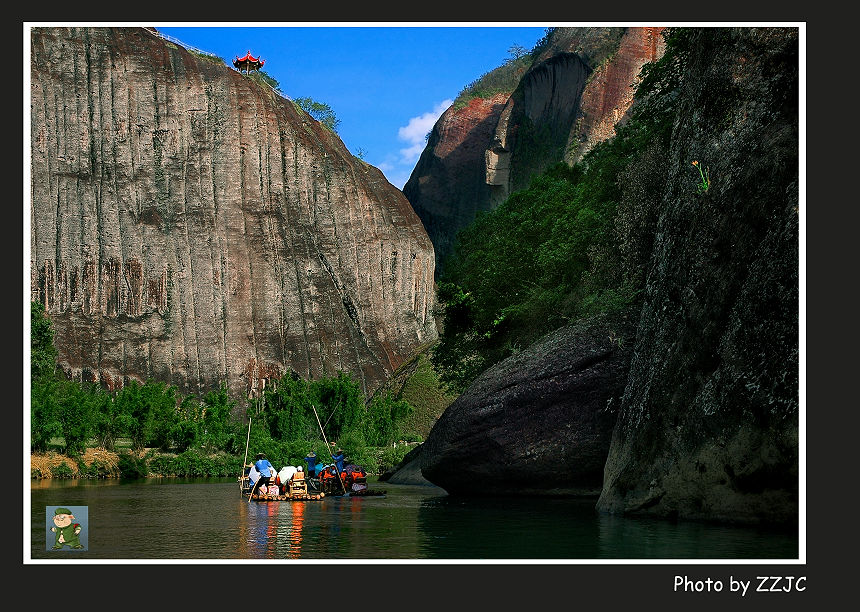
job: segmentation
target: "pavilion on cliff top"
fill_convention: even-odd
[[[250,50],[241,58],[237,56],[233,61],[234,67],[241,72],[242,71],[248,72],[252,70],[259,71],[265,62],[266,61],[258,57],[256,58],[252,56]]]

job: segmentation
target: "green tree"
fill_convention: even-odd
[[[30,414],[31,450],[42,453],[47,450],[52,438],[60,436],[62,432],[58,405],[60,381],[55,377],[56,363],[58,353],[54,345],[54,332],[52,324],[45,312],[44,306],[39,302],[32,301],[31,309],[30,334],[31,338],[30,353],[30,374],[31,378],[30,401]]]
[[[204,448],[215,449],[225,449],[231,432],[230,423],[235,401],[230,399],[226,385],[222,385],[217,391],[210,391],[204,397],[202,408],[202,424],[201,441]]]
[[[173,445],[179,429],[179,415],[177,408],[176,388],[159,381],[149,381],[142,387],[141,398],[146,407],[147,416],[144,420],[143,434],[149,445],[165,450],[170,449]]]
[[[133,449],[139,451],[145,448],[148,438],[153,405],[158,402],[153,401],[153,389],[151,385],[141,385],[137,380],[132,380],[119,391],[115,398],[117,409],[128,426],[126,433],[131,440]]]
[[[372,446],[385,446],[391,444],[397,440],[399,435],[399,423],[413,412],[413,407],[404,400],[395,398],[390,392],[383,396],[377,395],[368,403],[364,431],[364,439]]]
[[[294,100],[295,104],[334,133],[337,133],[337,127],[340,123],[333,110],[328,104],[316,101],[309,97],[301,97]]]
[[[522,46],[518,44],[514,44],[506,50],[511,56],[513,60],[518,60],[528,53],[528,50]]]
[[[97,392],[90,387],[84,387],[72,381],[62,380],[56,388],[56,415],[60,425],[60,431],[65,443],[65,454],[72,456],[81,454],[86,449],[86,444],[94,429],[94,406],[93,398],[97,396]]]
[[[52,324],[46,314],[43,304],[33,301],[31,305],[31,327],[30,331],[31,339],[31,379],[35,380],[47,375],[54,375],[58,353],[54,343],[54,332]]]
[[[127,426],[125,433],[131,440],[132,448],[139,451],[145,447],[145,438],[144,428],[149,417],[148,408],[141,399],[141,384],[133,380],[118,391],[114,400],[118,411]]]
[[[316,399],[315,403],[318,414],[326,434],[330,441],[336,439],[349,430],[361,430],[365,415],[364,397],[359,383],[345,372],[338,372],[336,377],[325,377],[311,382],[310,387],[311,396]]]
[[[94,415],[94,429],[93,433],[101,447],[107,450],[114,450],[117,439],[127,430],[129,425],[127,421],[119,411],[111,395],[105,391],[100,389],[93,399]]]
[[[61,428],[57,407],[59,379],[45,376],[33,381],[31,387],[30,420],[31,450],[35,452],[45,452],[48,448],[52,438],[61,435]]]
[[[199,444],[201,424],[203,418],[201,405],[197,398],[193,396],[188,396],[181,399],[177,411],[177,420],[173,431],[172,442],[177,451],[181,453]],[[220,450],[219,446],[214,450]]]

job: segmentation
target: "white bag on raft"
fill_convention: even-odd
[[[287,483],[291,479],[293,475],[298,469],[294,466],[284,466],[278,474],[281,483]]]

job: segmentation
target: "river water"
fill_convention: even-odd
[[[133,560],[363,560],[370,559],[399,560],[647,560],[663,559],[792,560],[798,558],[798,533],[764,529],[608,516],[594,512],[594,500],[525,498],[469,499],[451,497],[437,487],[370,482],[370,488],[385,490],[384,497],[327,497],[318,501],[249,502],[241,496],[236,479],[171,479],[130,480],[33,480],[30,487],[30,547],[32,560],[106,559]],[[82,528],[80,539],[83,549],[73,550],[66,546],[54,551],[55,535],[49,530],[57,507],[69,508]]]

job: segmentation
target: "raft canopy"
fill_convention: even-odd
[[[265,61],[259,57],[253,57],[249,49],[246,54],[241,58],[237,56],[233,61],[234,67],[241,72],[242,71],[248,72],[252,70],[259,71],[262,67]]]

